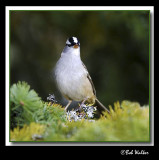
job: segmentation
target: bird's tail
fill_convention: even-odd
[[[107,111],[109,113],[111,112],[99,101],[96,97],[95,106],[97,106],[97,110],[101,113],[103,112],[101,111]]]

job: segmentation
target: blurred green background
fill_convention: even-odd
[[[93,80],[99,100],[107,106],[117,100],[121,101],[127,99],[133,101],[137,101],[142,104],[149,104],[149,11],[10,11],[10,84],[17,83],[17,81],[26,81],[39,95],[42,99],[46,101],[48,95],[54,93],[57,100],[63,104],[66,103],[56,87],[53,76],[52,71],[65,45],[65,43],[68,37],[75,36],[79,38],[81,45],[81,57],[87,68]]]

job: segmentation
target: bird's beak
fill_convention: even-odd
[[[80,46],[77,44],[76,44],[72,47],[76,49]]]

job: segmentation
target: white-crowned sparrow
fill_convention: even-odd
[[[67,39],[66,44],[61,54],[61,56],[56,65],[55,70],[55,77],[57,84],[58,87],[63,96],[68,100],[68,103],[65,108],[66,111],[72,101],[82,101],[81,105],[82,104],[86,102],[93,105],[94,104],[96,105],[98,110],[103,111],[101,110],[105,110],[110,111],[98,100],[96,96],[96,92],[91,78],[85,66],[81,60],[80,55],[80,44],[79,40],[75,37],[70,37],[72,38]]]

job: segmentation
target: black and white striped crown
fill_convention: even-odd
[[[79,40],[75,37],[71,37],[67,39],[66,44],[68,46],[73,46],[77,44],[80,45],[80,44]]]

